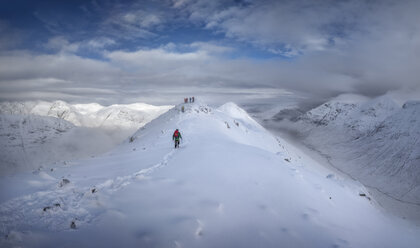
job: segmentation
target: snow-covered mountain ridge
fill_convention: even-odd
[[[97,155],[110,150],[148,122],[168,110],[171,106],[156,106],[140,103],[125,105],[112,105],[108,107],[104,107],[98,104],[69,104],[62,101],[50,102],[0,102],[0,175],[13,173],[24,170],[35,170],[42,166],[54,163],[67,163],[66,161],[84,158]]]
[[[0,181],[1,190],[12,189],[0,198],[1,246],[50,247],[54,246],[67,247],[117,247],[321,247],[412,247],[420,242],[420,229],[401,220],[386,216],[378,210],[363,186],[354,181],[327,170],[291,146],[286,141],[274,137],[232,102],[216,109],[201,103],[179,105],[144,126],[123,144],[106,155],[44,170],[36,174],[24,173]],[[180,149],[173,149],[172,132],[177,128],[181,131],[183,138]]]
[[[402,201],[420,205],[420,102],[416,101],[407,102],[402,108],[388,97],[384,96],[372,100],[352,103],[333,100],[318,107],[301,116],[297,124],[303,129],[304,142],[326,155],[335,166],[361,181],[366,185],[374,188],[389,196]]]
[[[29,114],[43,116],[49,116],[63,119],[72,123],[77,126],[110,128],[137,129],[166,111],[174,106],[155,106],[143,103],[138,103],[122,105],[117,104],[111,105],[106,107],[96,103],[86,104],[70,104],[63,101],[48,102],[42,101],[29,102],[4,102],[0,103],[0,114],[21,114],[25,115]]]
[[[305,122],[309,122],[317,126],[334,126],[340,128],[347,128],[352,131],[357,132],[365,132],[372,129],[386,118],[400,109],[400,108],[391,98],[384,96],[372,100],[360,102],[353,102],[336,100],[332,100],[307,112],[299,118],[301,120]]]

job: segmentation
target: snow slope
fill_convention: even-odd
[[[52,162],[50,161],[45,161],[45,157],[40,154],[55,156],[49,154],[49,153],[58,151],[55,149],[51,149],[52,142],[60,137],[65,133],[74,128],[74,125],[61,119],[49,117],[28,116],[18,115],[0,115],[0,169],[1,174],[15,172],[19,170],[32,169],[37,168],[33,165],[38,165],[44,162]]]
[[[395,199],[409,203],[420,205],[420,147],[419,143],[420,135],[420,102],[410,102],[401,107],[386,96],[371,100],[351,103],[338,100],[333,100],[314,109],[302,116],[296,125],[300,127],[301,132],[304,136],[304,142],[327,156],[334,165],[360,181],[365,185],[373,188]]]
[[[50,117],[31,115],[12,115],[0,114],[0,175],[13,174],[22,171],[31,171],[36,170],[54,163],[59,163],[66,164],[68,161],[97,155],[109,151],[133,133],[133,131],[127,130],[121,130],[114,132],[116,130],[104,130],[97,128],[78,127],[62,119]]]
[[[0,181],[2,192],[0,202],[1,246],[48,247],[287,247],[415,247],[420,241],[420,228],[400,220],[386,216],[380,211],[360,184],[327,170],[295,149],[282,139],[275,138],[233,103],[226,104],[215,110],[202,103],[185,104],[185,113],[181,112],[181,105],[170,110],[142,128],[123,144],[106,155],[57,167],[52,170],[42,170],[37,174],[23,173]],[[180,148],[175,150],[171,138],[174,128],[179,128],[183,137]]]

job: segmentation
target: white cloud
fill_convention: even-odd
[[[124,14],[122,17],[123,20],[128,23],[135,23],[137,18],[135,17],[137,16],[132,13],[126,13],[128,14]]]
[[[83,58],[66,53],[60,53],[53,55],[42,55],[25,52],[12,52],[5,55],[0,56],[0,86],[2,93],[2,99],[7,94],[8,98],[21,95],[27,93],[44,91],[49,93],[54,92],[58,93],[67,91],[66,89],[77,87],[101,89],[106,88],[112,89],[114,83],[116,78],[114,75],[119,73],[117,69],[104,62]]]
[[[102,37],[94,38],[88,40],[75,42],[72,43],[62,36],[56,36],[49,39],[48,42],[43,46],[48,49],[55,52],[73,54],[78,52],[83,49],[94,50],[102,53],[103,48],[107,48],[116,44],[116,41],[112,39],[106,37]]]
[[[418,14],[412,13],[419,9],[418,2],[409,0],[396,3],[388,0],[382,1],[361,1],[357,0],[343,1],[327,0],[323,1],[289,0],[275,0],[243,1],[244,4],[220,0],[209,1],[201,0],[190,0],[187,4],[182,1],[175,1],[174,6],[178,8],[181,13],[186,13],[190,21],[203,24],[207,28],[222,33],[227,37],[243,42],[253,44],[258,47],[280,54],[284,47],[286,56],[316,51],[321,51],[334,48],[335,41],[346,42],[353,42],[353,35],[368,34],[377,29],[404,29],[419,22]],[[293,50],[299,52],[289,52]]]
[[[45,43],[45,48],[55,51],[66,52],[76,52],[79,48],[79,44],[77,43],[70,43],[68,40],[61,36],[57,36],[57,37],[50,38],[46,44]]]
[[[162,67],[171,68],[176,68],[184,66],[187,64],[198,63],[208,59],[208,55],[204,52],[200,51],[195,52],[179,53],[175,52],[167,51],[161,48],[156,49],[152,49],[133,51],[135,52],[117,51],[111,52],[106,55],[114,64],[124,65],[130,68],[136,67],[140,70],[145,70],[160,71]]]
[[[1,99],[22,98],[37,92],[49,97],[56,96],[71,99],[98,98],[112,102],[146,99],[159,96],[167,99],[194,91],[216,92],[249,96],[250,92],[265,96],[268,88],[274,91],[284,89],[303,91],[321,97],[347,92],[376,95],[392,90],[419,92],[420,38],[420,17],[417,12],[420,2],[406,0],[393,5],[390,1],[251,1],[243,5],[230,6],[221,1],[171,1],[171,6],[189,21],[186,25],[194,25],[232,37],[204,42],[178,43],[170,42],[157,48],[143,48],[135,50],[112,50],[121,39],[154,35],[153,29],[168,22],[172,14],[165,15],[158,11],[139,12],[138,8],[118,10],[107,19],[106,34],[116,32],[112,39],[107,36],[72,42],[61,36],[53,37],[46,46],[58,53],[50,55],[35,54],[16,51],[0,54],[0,77]],[[228,58],[230,53],[241,54],[240,48],[232,47],[231,39],[261,48],[273,53],[293,58],[289,60],[243,58],[237,59]],[[73,55],[84,49],[92,49],[103,55],[106,61],[86,59]]]
[[[172,0],[173,2],[173,7],[175,8],[179,8],[184,6],[190,2],[190,0]]]
[[[372,94],[394,89],[396,84],[401,88],[418,86],[418,61],[415,54],[393,52],[397,60],[389,62],[380,57],[375,59],[372,55],[377,55],[372,44],[355,53],[342,53],[342,51],[323,51],[302,57],[293,62],[277,60],[230,59],[219,55],[230,49],[210,43],[196,43],[177,45],[172,43],[155,49],[142,49],[135,51],[115,51],[104,54],[109,61],[102,61],[86,59],[67,53],[60,53],[53,55],[39,55],[26,52],[16,52],[0,56],[0,100],[25,99],[41,99],[52,100],[61,99],[71,101],[85,101],[94,99],[105,104],[120,102],[147,101],[154,103],[174,103],[184,95],[197,94],[215,97],[218,94],[237,99],[273,97],[283,94],[282,89],[302,91],[324,97],[335,93],[350,92]],[[399,62],[409,60],[415,62],[409,67],[399,67]],[[385,44],[376,43],[376,49],[394,49]],[[194,50],[187,52],[176,51],[186,47]]]
[[[90,48],[96,49],[100,49],[108,47],[116,44],[116,41],[112,39],[104,37],[100,37],[102,38],[97,38],[89,40],[86,43],[85,41],[85,46],[89,47]]]
[[[210,42],[194,42],[190,44],[190,47],[203,51],[207,52],[205,53],[220,54],[227,53],[231,52],[235,50],[233,47],[231,47],[220,45]]]
[[[132,3],[134,4],[120,5],[116,5],[112,11],[107,10],[104,14],[104,18],[99,26],[98,33],[105,36],[111,36],[117,39],[144,39],[157,37],[156,30],[167,23],[168,14],[159,9],[145,10],[143,3]]]
[[[161,24],[162,22],[161,18],[156,14],[152,13],[148,13],[145,11],[141,10],[137,10],[132,12],[127,13],[123,13],[121,14],[121,18],[124,24],[126,24],[143,27],[144,28],[150,28],[157,25]]]

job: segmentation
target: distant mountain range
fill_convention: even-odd
[[[6,102],[0,103],[0,174],[8,174],[23,170],[33,170],[52,163],[66,163],[70,160],[74,160],[98,155],[111,149],[148,122],[168,110],[172,106],[156,106],[140,103],[125,105],[113,105],[105,107],[95,103],[91,104],[77,104],[73,105],[62,101],[50,102],[36,101],[38,102]]]
[[[118,104],[107,106],[106,107],[96,103],[86,104],[70,104],[63,101],[48,102],[40,101],[34,102],[6,102],[0,103],[0,114],[27,114],[43,116],[49,116],[59,118],[70,122],[77,126],[94,127],[117,128],[132,129],[137,130],[141,126],[155,118],[168,110],[173,106],[155,106],[143,103],[139,103],[123,105],[118,105]]]

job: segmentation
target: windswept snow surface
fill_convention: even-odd
[[[363,186],[356,182],[329,171],[295,149],[283,140],[275,138],[232,102],[214,110],[202,103],[178,105],[140,129],[132,138],[107,155],[77,162],[36,173],[25,173],[1,179],[0,224],[0,246],[48,247],[285,247],[416,247],[420,242],[420,228],[398,219],[386,216],[380,211]],[[183,138],[180,149],[174,149],[171,137],[176,127],[181,131]],[[181,106],[185,106],[185,112],[181,112]]]

